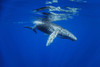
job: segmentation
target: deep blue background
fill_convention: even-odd
[[[76,6],[82,8],[82,10],[80,11],[78,16],[76,16],[72,19],[62,22],[58,22],[58,24],[72,32],[74,34],[75,34],[78,39],[77,41],[73,42],[69,40],[65,40],[58,38],[56,38],[52,44],[50,46],[46,47],[45,45],[48,38],[48,36],[43,33],[39,31],[38,30],[38,34],[36,34],[32,31],[28,29],[24,29],[24,26],[34,26],[30,23],[35,19],[33,19],[34,15],[32,12],[33,9],[39,8],[45,6],[45,0],[0,0],[0,67],[100,67],[100,14],[100,1],[92,0],[88,0],[86,4],[82,3],[79,3],[75,4],[67,2],[67,0],[61,0],[59,4],[57,4],[63,7],[64,6]]]

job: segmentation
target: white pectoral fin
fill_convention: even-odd
[[[57,36],[57,35],[59,31],[54,31],[49,37],[47,41],[46,46],[49,46]]]

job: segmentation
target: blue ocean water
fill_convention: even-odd
[[[58,5],[62,6],[76,6],[81,8],[82,10],[79,11],[79,15],[74,17],[73,19],[69,19],[63,22],[63,21],[56,23],[63,27],[67,29],[73,33],[77,38],[78,40],[73,42],[69,40],[65,39],[56,38],[52,44],[50,46],[46,47],[46,43],[48,38],[48,36],[41,32],[37,30],[38,33],[36,34],[32,31],[28,29],[25,29],[24,26],[33,26],[31,22],[35,19],[33,17],[35,16],[32,11],[34,9],[35,9],[46,6],[45,5],[45,0],[5,0],[0,0],[0,67],[100,67],[100,14],[100,1],[90,0],[87,1],[87,3],[70,3],[66,0],[60,0]]]

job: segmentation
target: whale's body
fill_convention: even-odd
[[[30,29],[33,29],[34,32],[36,28],[37,29],[49,35],[50,35],[47,43],[46,46],[50,45],[50,43],[52,43],[55,38],[58,37],[62,38],[63,39],[69,39],[73,41],[76,41],[77,39],[73,34],[66,29],[65,29],[58,25],[54,23],[48,22],[36,21],[34,22],[35,26]],[[29,28],[31,27],[26,27]]]
[[[73,41],[77,40],[77,38],[70,32],[66,29],[65,29],[58,25],[57,24],[48,22],[48,23],[41,24],[37,25],[37,27],[36,28],[41,31],[45,33],[50,35],[52,33],[55,31],[59,31],[57,37],[59,37],[65,39],[69,39]]]

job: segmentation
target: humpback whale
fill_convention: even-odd
[[[28,27],[30,26],[24,27],[27,28],[31,29],[36,33],[37,33],[36,30],[37,29],[49,35],[49,37],[47,41],[46,46],[49,46],[53,41],[56,37],[59,37],[63,39],[68,39],[74,41],[78,40],[77,39],[71,32],[66,29],[65,29],[62,27],[54,23],[47,21],[48,22],[39,20],[38,22],[38,20],[33,22],[35,25],[32,27]]]

